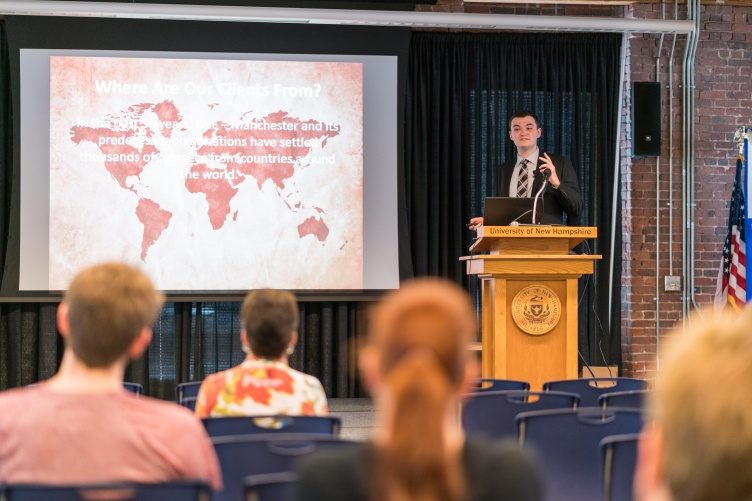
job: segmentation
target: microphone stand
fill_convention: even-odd
[[[540,196],[545,189],[547,184],[548,184],[548,180],[551,174],[550,169],[544,169],[543,174],[544,181],[541,187],[534,197],[533,214],[532,216],[533,224],[539,224],[536,219],[537,207],[537,203]]]

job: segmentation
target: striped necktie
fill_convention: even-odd
[[[528,161],[524,159],[519,163],[518,170],[518,178],[517,197],[526,197],[528,190],[528,178],[529,178],[527,166]]]

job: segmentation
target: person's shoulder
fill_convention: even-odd
[[[43,384],[30,386],[14,388],[0,392],[0,402],[2,402],[2,408],[4,413],[9,414],[10,406],[23,405],[29,402],[42,398],[44,398],[47,393]]]
[[[373,453],[373,448],[371,444],[345,441],[342,446],[334,448],[322,448],[302,459],[297,467],[302,479],[314,482],[322,480],[328,483],[332,477],[340,477],[344,472],[351,471],[362,466],[366,466],[371,460]]]
[[[473,438],[468,438],[465,443],[464,452],[466,459],[473,461],[479,460],[486,464],[489,461],[507,461],[510,457],[514,460],[521,458],[530,458],[529,454],[518,446],[513,440],[505,440],[494,442],[481,441]]]
[[[125,394],[125,398],[129,400],[129,407],[142,416],[144,416],[151,420],[164,420],[178,426],[184,426],[195,427],[198,421],[191,410],[174,402],[162,400],[146,396],[141,396],[137,397]]]
[[[290,367],[286,368],[290,374],[295,378],[305,381],[308,385],[318,387],[322,387],[321,382],[314,376],[297,370]]]
[[[37,394],[45,389],[43,384],[38,384],[36,385],[26,386],[7,389],[0,392],[0,399],[4,400],[4,401],[27,397],[29,395]]]
[[[499,499],[494,496],[503,491],[509,495],[503,499],[529,500],[533,501],[542,499],[542,493],[540,477],[535,460],[528,450],[522,449],[513,441],[503,441],[491,443],[470,439],[465,444],[463,460],[470,485],[475,485],[477,495],[472,499]]]
[[[365,486],[367,482],[364,477],[365,472],[369,471],[372,448],[370,444],[351,442],[351,446],[339,447],[335,450],[319,450],[301,460],[298,466],[298,471],[300,478],[297,486],[298,492],[297,499],[309,501],[325,500],[334,501],[341,499],[359,499],[365,495]]]
[[[182,406],[171,400],[164,400],[144,395],[136,396],[126,392],[119,395],[121,398],[125,398],[132,402],[131,404],[159,412],[170,413],[180,416],[186,414],[190,416],[192,415],[191,411],[186,407]]]
[[[129,404],[120,407],[123,413],[127,415],[131,423],[155,440],[171,440],[176,437],[208,440],[206,431],[200,419],[195,416],[192,410],[172,402],[148,397],[140,397],[131,400]],[[197,444],[196,440],[186,440],[185,443]],[[190,449],[198,446],[192,445],[185,445]]]

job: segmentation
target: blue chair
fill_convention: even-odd
[[[344,449],[359,446],[358,442],[345,440],[320,434],[295,434],[263,435],[251,435],[211,437],[218,457],[222,473],[224,489],[213,494],[213,501],[239,501],[243,500],[244,479],[250,475],[256,475],[291,472],[296,471],[298,460],[318,450]]]
[[[602,495],[600,476],[601,466],[599,445],[601,440],[607,436],[624,434],[639,433],[643,425],[641,411],[634,409],[608,408],[592,407],[588,408],[549,410],[520,413],[516,419],[521,445],[532,450],[536,454],[543,476],[548,501],[595,500],[600,499]]]
[[[469,435],[484,436],[491,439],[516,438],[517,434],[515,419],[518,413],[533,411],[562,408],[576,408],[580,399],[575,393],[555,392],[499,391],[497,392],[484,392],[473,394],[463,407],[461,420],[463,428]]]
[[[611,392],[605,393],[599,396],[598,400],[601,407],[617,407],[643,409],[645,405],[649,391],[647,390],[634,390],[630,391]]]
[[[633,484],[637,455],[637,445],[640,434],[627,434],[606,437],[600,443],[600,454],[602,462],[602,471],[601,482],[604,501],[633,501]]]
[[[195,410],[196,399],[202,382],[187,382],[176,385],[175,392],[176,397],[175,400],[178,404],[193,410]]]
[[[138,383],[126,382],[124,382],[123,385],[125,389],[132,392],[138,396],[140,396],[144,394],[144,389],[142,385]]]
[[[163,501],[168,499],[172,501],[210,501],[212,492],[206,483],[189,481],[170,482],[149,484],[123,483],[113,483],[103,484],[59,486],[23,484],[14,485],[10,484],[5,486],[4,501],[88,501],[100,499],[111,501]]]
[[[590,378],[559,380],[546,382],[543,385],[543,391],[560,391],[580,394],[580,406],[585,407],[590,407],[599,406],[598,397],[605,393],[638,390],[645,390],[647,387],[647,381],[640,379],[617,377],[612,378]]]
[[[332,435],[338,435],[341,428],[341,418],[334,416],[296,416],[277,415],[273,416],[239,416],[203,418],[202,421],[210,437],[254,434],[295,433],[306,433]]]
[[[508,379],[482,378],[477,379],[477,387],[474,389],[474,393],[478,393],[496,391],[528,391],[530,387],[529,383],[525,381],[512,380]]]
[[[243,484],[245,501],[284,501],[293,499],[293,487],[298,478],[298,474],[293,472],[284,472],[282,473],[252,475],[245,477]]]

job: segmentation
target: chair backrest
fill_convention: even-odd
[[[604,393],[637,390],[645,390],[647,387],[647,381],[640,379],[617,377],[612,378],[590,378],[572,379],[551,381],[543,383],[543,391],[560,391],[580,394],[580,406],[587,407],[599,406],[598,397]]]
[[[548,410],[522,413],[517,416],[517,420],[520,443],[535,453],[541,469],[545,474],[543,478],[549,501],[568,501],[576,499],[595,500],[601,498],[601,464],[599,448],[600,441],[607,436],[634,433],[639,433],[643,425],[641,411],[633,409],[591,407],[587,408]]]
[[[279,473],[256,475],[250,475],[246,477],[243,482],[245,501],[285,501],[292,500],[294,495],[293,488],[299,477],[297,473],[293,472],[283,472]]]
[[[334,435],[338,435],[341,428],[341,418],[336,416],[296,416],[277,415],[273,416],[239,416],[204,418],[202,421],[210,437],[235,435],[288,433],[304,433]]]
[[[175,392],[175,401],[180,405],[188,407],[193,410],[195,407],[195,402],[202,382],[187,382],[176,385]]]
[[[500,391],[496,392],[484,392],[473,394],[462,407],[462,427],[470,435],[482,435],[488,438],[497,439],[510,437],[517,438],[517,432],[515,417],[522,412],[561,408],[576,408],[579,400],[578,394],[561,392]]]
[[[643,409],[647,400],[649,390],[633,390],[631,391],[624,391],[603,393],[598,399],[600,407],[617,407]]]
[[[208,501],[212,498],[209,486],[205,482],[185,481],[171,482],[146,484],[122,483],[59,486],[23,484],[15,485],[10,484],[5,486],[5,501],[93,501],[101,500],[114,501]]]
[[[530,384],[526,381],[522,381],[506,379],[484,378],[479,378],[477,381],[477,386],[474,390],[474,393],[478,393],[496,391],[526,391],[530,389]]]
[[[142,385],[138,383],[128,382],[124,382],[123,384],[124,388],[132,392],[138,396],[140,396],[144,394],[144,389]]]
[[[316,451],[356,447],[360,443],[320,434],[280,434],[271,436],[259,435],[224,436],[211,438],[221,466],[224,489],[213,494],[213,501],[240,501],[243,496],[243,483],[246,476],[296,471],[298,460]]]
[[[600,442],[600,453],[602,464],[602,470],[601,483],[604,501],[633,501],[633,484],[637,455],[637,446],[639,434],[634,434],[618,435],[606,437]]]
[[[185,398],[184,396],[181,405],[191,410],[191,411],[195,411],[196,401],[197,403],[197,397],[193,396],[186,396]]]

